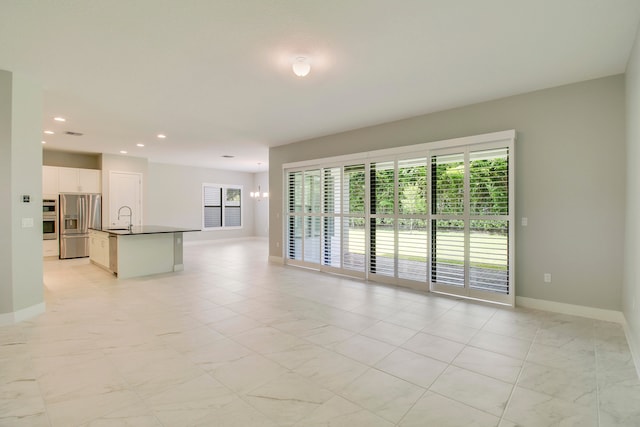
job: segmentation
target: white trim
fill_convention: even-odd
[[[579,316],[594,319],[624,324],[625,320],[622,311],[603,309],[592,307],[576,305],[526,297],[516,296],[516,307],[522,307],[558,313]]]
[[[625,319],[623,322],[623,326],[632,357],[636,370],[639,380],[640,378],[640,344],[636,339],[629,326]]]
[[[17,323],[24,321],[41,314],[46,311],[46,307],[45,302],[44,302],[13,312],[0,314],[0,326],[9,325]]]
[[[340,163],[350,161],[365,162],[372,161],[377,157],[381,157],[386,158],[390,156],[412,153],[427,150],[464,145],[470,145],[479,143],[503,141],[506,140],[515,140],[516,136],[516,130],[509,130],[470,136],[430,142],[390,148],[344,155],[315,159],[286,163],[282,164],[282,169],[290,169],[311,166],[320,164],[329,166],[333,163]]]

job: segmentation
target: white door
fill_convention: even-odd
[[[111,171],[109,179],[109,227],[126,227],[130,223],[134,225],[142,225],[142,174],[138,173]]]

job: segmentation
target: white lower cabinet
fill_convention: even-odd
[[[91,262],[100,266],[106,269],[109,269],[109,233],[94,230],[90,230],[89,236],[90,242],[90,258]]]
[[[43,256],[47,257],[50,256],[58,256],[59,254],[59,244],[58,240],[43,240]]]

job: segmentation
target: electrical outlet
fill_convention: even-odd
[[[279,248],[280,244],[279,242],[276,242],[276,247]]]
[[[544,276],[544,282],[547,283],[551,283],[552,279],[551,278],[551,274],[549,273],[545,273]]]
[[[524,227],[528,226],[528,218],[526,217],[522,217],[521,221],[521,225]]]

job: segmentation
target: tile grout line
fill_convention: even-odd
[[[500,418],[500,424],[505,418],[505,416],[510,405],[517,386],[521,377],[530,354],[533,346],[536,341],[538,334],[541,328],[538,326],[535,334],[530,344],[520,369],[506,403],[502,414]]]

